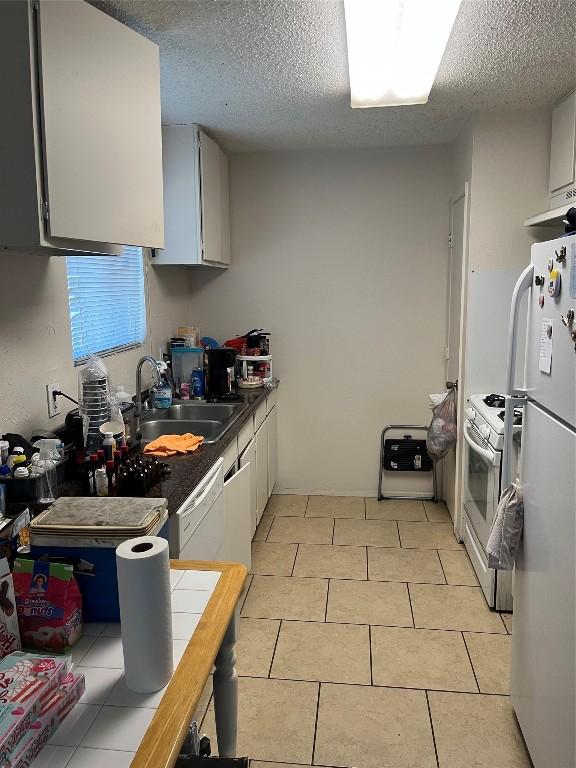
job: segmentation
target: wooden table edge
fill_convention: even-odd
[[[238,563],[170,560],[171,569],[189,570],[222,571],[221,576],[167,688],[152,721],[149,726],[131,763],[129,768],[173,768],[216,657],[243,588],[248,571],[244,565]]]

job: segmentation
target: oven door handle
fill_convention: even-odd
[[[496,457],[493,452],[490,451],[477,444],[470,436],[468,429],[470,422],[467,418],[464,423],[464,427],[463,432],[466,443],[468,444],[470,448],[490,462],[494,467],[497,464]]]

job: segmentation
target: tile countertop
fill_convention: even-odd
[[[168,515],[175,513],[190,493],[239,433],[248,420],[273,388],[279,386],[277,381],[271,386],[266,386],[256,391],[248,390],[240,393],[240,402],[248,403],[248,408],[244,411],[228,432],[214,444],[203,444],[194,452],[190,455],[161,459],[170,465],[171,474],[162,479],[160,483],[152,488],[146,497],[161,498],[166,498],[168,503]]]
[[[106,765],[110,768],[129,768],[169,686],[153,694],[140,694],[130,691],[125,684],[122,641],[119,624],[85,624],[83,636],[70,652],[75,672],[85,674],[86,692],[53,734],[44,749],[34,761],[34,768],[94,768]],[[208,570],[185,569],[200,563],[178,563],[178,570],[171,570],[174,674],[170,686],[176,683],[182,667],[180,662],[204,613],[208,622],[217,622],[216,611],[222,609],[224,591],[231,600],[229,612],[233,611],[245,577],[245,569],[241,566],[211,563]],[[220,588],[220,598],[217,609],[207,610],[210,597]],[[195,671],[198,667],[198,655],[189,653],[186,663],[190,665],[193,656]],[[222,626],[222,634],[229,621],[228,613]],[[201,676],[199,691],[204,687],[205,679]],[[212,664],[205,666],[206,679]],[[233,581],[236,591],[230,588]],[[172,736],[177,738],[176,728]]]

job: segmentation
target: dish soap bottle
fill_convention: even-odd
[[[162,361],[157,361],[157,365],[160,376],[160,383],[153,388],[154,407],[158,409],[164,409],[169,408],[172,404],[173,395],[172,392],[172,385],[168,371],[168,367],[166,363]]]

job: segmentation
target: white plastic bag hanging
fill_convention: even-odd
[[[433,417],[427,432],[426,444],[428,453],[433,460],[437,461],[445,456],[456,442],[457,438],[456,389],[451,389],[447,392],[442,394],[429,394]]]
[[[512,571],[523,528],[524,516],[524,509],[522,493],[518,485],[512,484],[503,491],[492,525],[486,548],[489,568]]]

